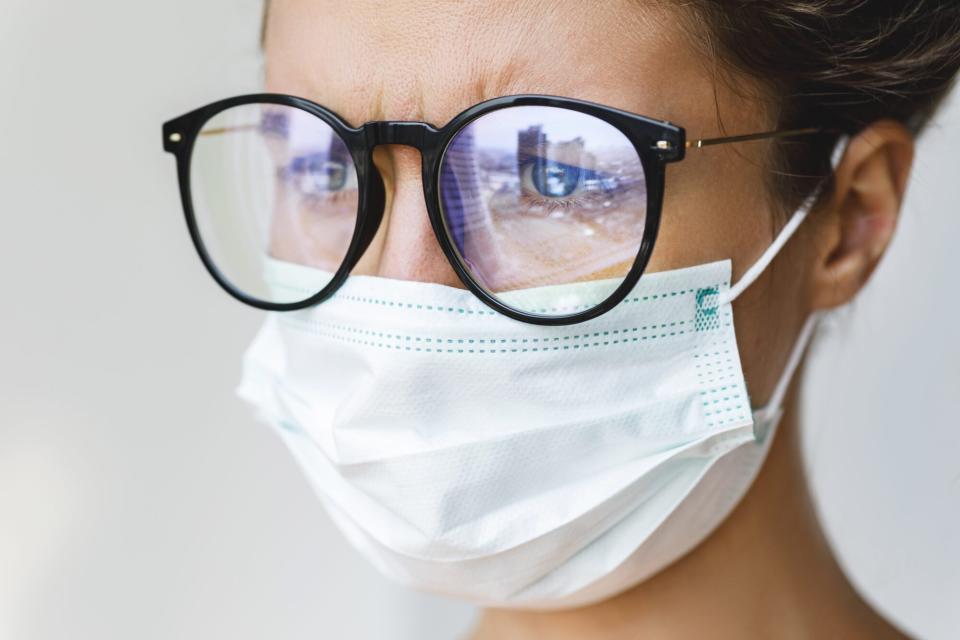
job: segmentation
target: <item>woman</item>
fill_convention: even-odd
[[[284,0],[267,8],[264,32],[267,95],[227,100],[167,122],[164,147],[176,154],[191,233],[207,267],[229,294],[273,311],[248,353],[240,392],[283,437],[343,533],[384,573],[410,586],[486,605],[473,638],[899,637],[900,633],[858,596],[833,558],[812,510],[799,455],[796,372],[820,313],[849,303],[866,283],[893,237],[913,158],[915,140],[947,91],[960,62],[960,7],[936,1],[834,0],[573,3],[541,1],[456,3]]]

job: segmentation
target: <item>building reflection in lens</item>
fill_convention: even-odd
[[[577,121],[562,116],[516,129],[515,145],[511,150],[477,143],[478,135],[473,125],[466,127],[446,152],[441,173],[441,194],[445,219],[455,243],[477,279],[493,293],[521,288],[621,277],[628,272],[638,252],[644,231],[647,201],[646,181],[641,161],[629,140],[616,130],[578,136]]]

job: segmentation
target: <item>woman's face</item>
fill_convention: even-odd
[[[704,57],[685,28],[680,10],[671,3],[610,0],[597,5],[559,0],[486,0],[482,2],[442,3],[413,0],[275,0],[271,3],[266,44],[266,90],[303,96],[331,109],[355,127],[369,120],[417,120],[441,126],[465,108],[489,98],[520,93],[548,94],[584,99],[685,126],[690,139],[769,130],[773,125],[756,86],[743,78],[736,92],[714,78],[711,61]],[[683,162],[669,165],[659,236],[647,270],[653,272],[732,258],[735,281],[770,244],[781,221],[765,187],[767,142],[756,142],[693,150]],[[386,207],[379,231],[354,272],[463,287],[442,252],[430,226],[423,194],[419,151],[409,147],[391,145],[378,147],[373,155],[386,185]],[[806,312],[804,261],[812,256],[809,234],[800,233],[769,270],[735,305],[735,321],[744,369],[755,405],[769,395]]]

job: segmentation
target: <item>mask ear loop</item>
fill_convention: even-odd
[[[762,444],[775,428],[783,414],[783,402],[797,368],[821,318],[821,312],[814,312],[807,318],[802,328],[788,359],[787,365],[782,373],[768,402],[765,406],[753,412],[754,426],[754,436],[757,443]]]
[[[743,293],[766,269],[779,253],[807,217],[821,195],[823,188],[822,183],[806,198],[772,243],[756,261],[741,277],[733,286],[719,296],[719,304],[731,303]],[[838,140],[831,155],[831,168],[835,172],[846,150],[849,140],[848,135],[842,135]]]
[[[795,372],[822,316],[822,312],[814,312],[806,320],[799,334],[782,373],[767,404],[753,412],[754,424],[754,435],[756,442],[762,444],[777,425],[783,413],[783,401]],[[778,254],[807,217],[822,193],[823,185],[819,185],[804,201],[771,244],[758,259],[733,286],[719,296],[719,305],[731,303],[756,281]],[[835,172],[846,150],[850,136],[842,135],[838,140],[831,155],[831,168]]]

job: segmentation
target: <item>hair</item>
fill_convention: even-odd
[[[673,0],[688,19],[688,29],[728,86],[738,86],[737,72],[759,82],[769,95],[777,129],[820,127],[825,133],[803,139],[782,139],[773,149],[770,191],[785,209],[797,206],[830,173],[830,155],[841,133],[853,135],[880,119],[891,118],[901,123],[916,135],[922,132],[950,90],[960,65],[960,3],[955,0]],[[270,0],[265,0],[260,37],[264,45]]]
[[[822,127],[826,134],[804,139],[785,139],[774,144],[771,191],[785,208],[794,208],[817,184],[831,174],[830,155],[841,134],[855,135],[874,122],[888,118],[900,122],[916,136],[923,131],[952,86],[960,64],[960,3],[955,0],[682,0],[682,7],[687,11],[694,33],[720,72],[740,72],[760,83],[772,97],[776,129]]]

